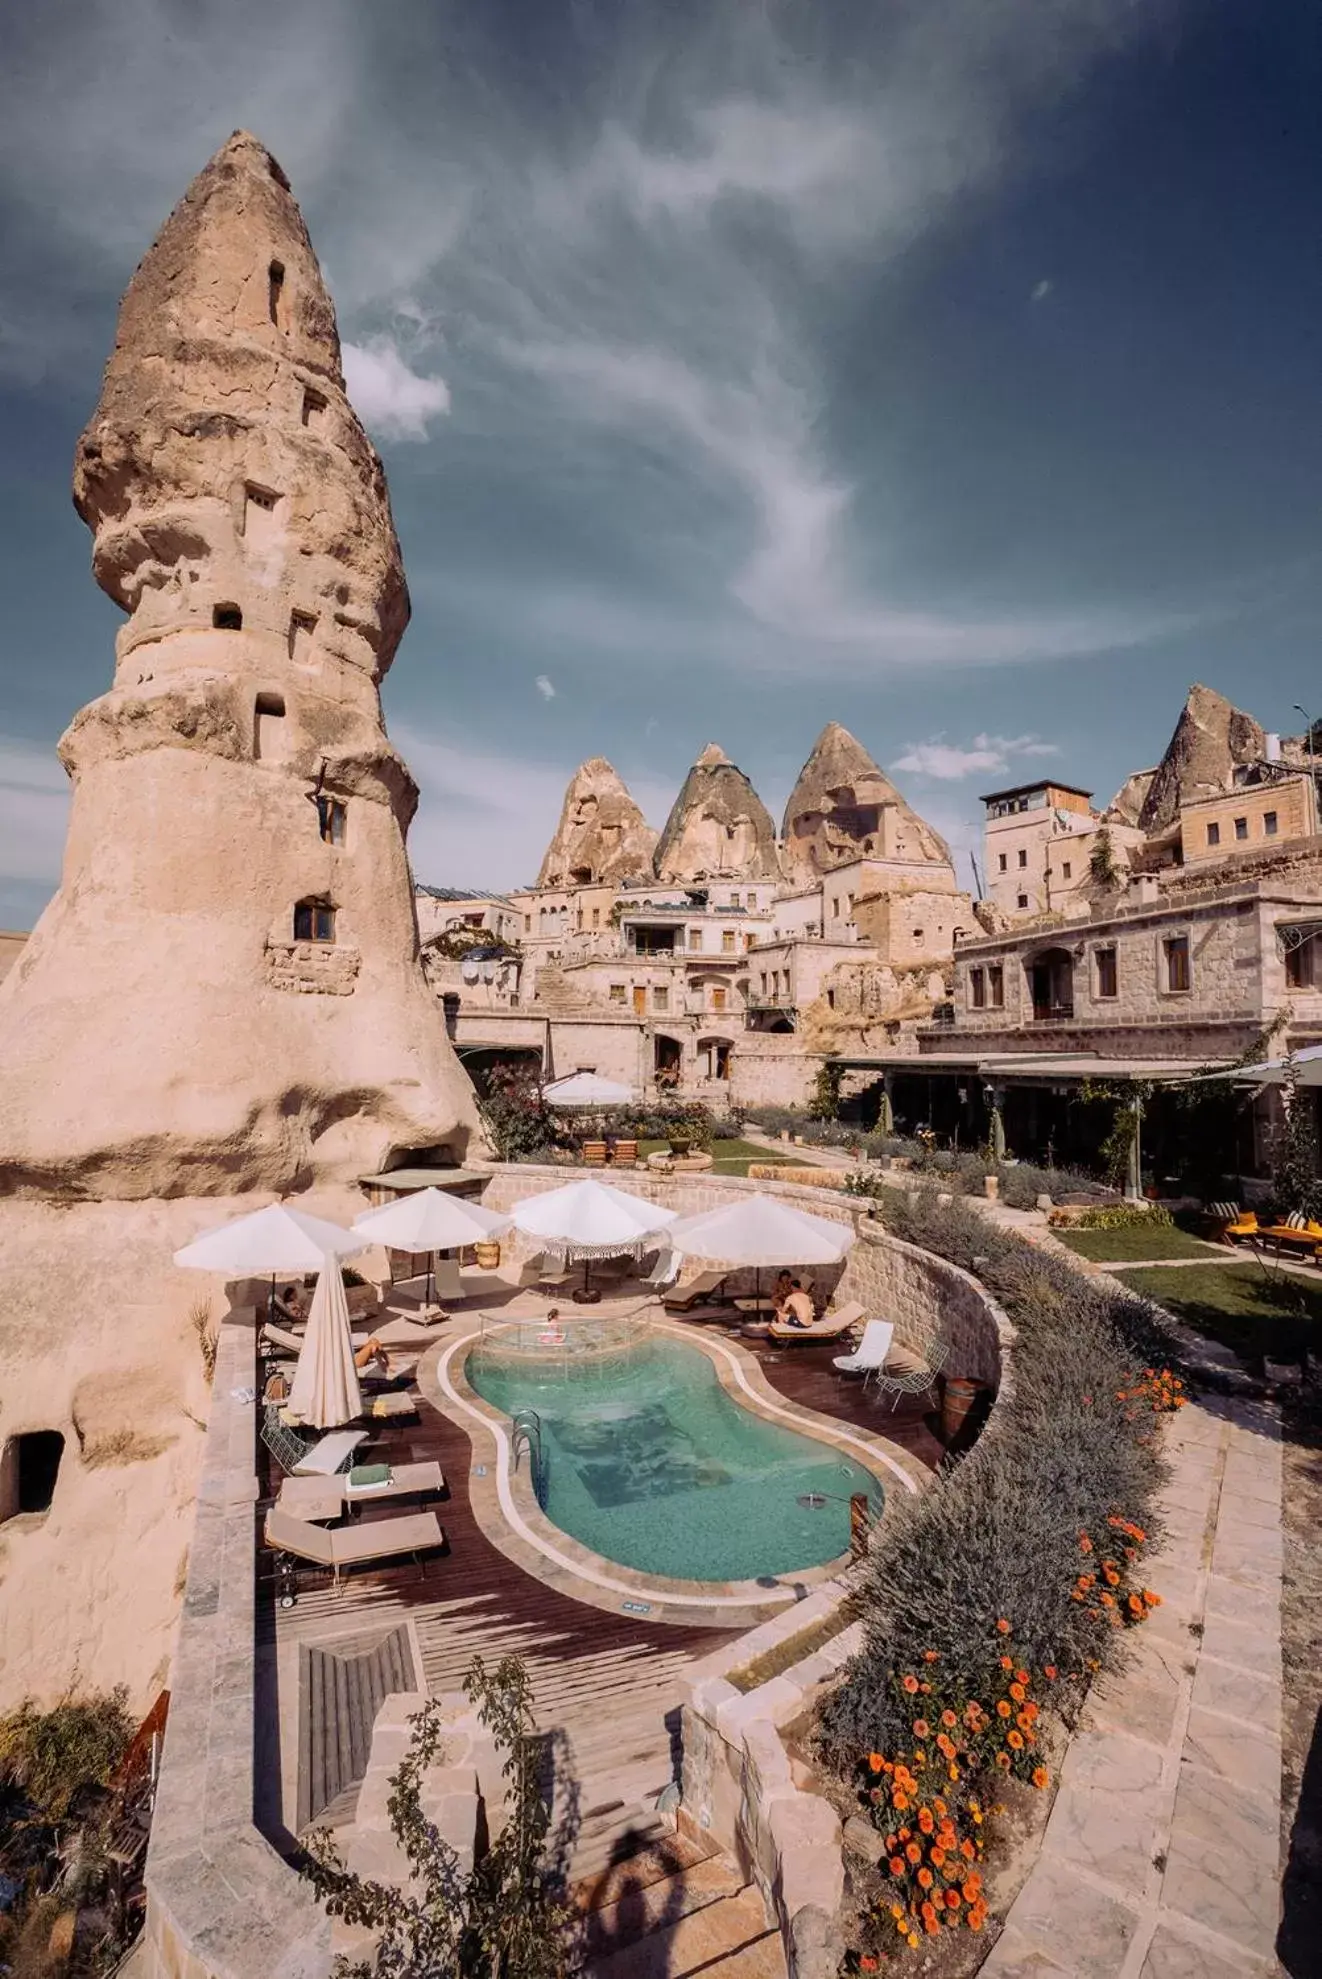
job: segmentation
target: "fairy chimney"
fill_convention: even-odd
[[[346,398],[334,312],[297,205],[279,165],[253,136],[236,132],[195,179],[129,283],[99,402],[76,449],[74,503],[92,531],[95,579],[124,612],[112,688],[76,715],[59,747],[74,789],[62,884],[0,992],[0,1192],[129,1198],[297,1189],[371,1173],[405,1150],[446,1149],[460,1157],[477,1129],[473,1096],[421,974],[405,838],[418,790],[384,730],[379,693],[410,612],[382,465]]]
[[[716,743],[710,743],[700,753],[671,810],[657,846],[654,871],[661,880],[680,883],[721,878],[751,880],[780,878],[774,824],[750,782]]]
[[[568,787],[557,828],[543,859],[537,883],[541,888],[616,883],[650,874],[658,834],[649,826],[618,773],[605,758],[595,757],[579,765]]]
[[[1159,837],[1176,828],[1181,808],[1198,799],[1229,792],[1233,786],[1235,768],[1261,758],[1265,752],[1265,734],[1257,722],[1216,691],[1196,683],[1190,689],[1171,740],[1148,785],[1136,822],[1149,837]]]
[[[835,868],[864,858],[890,862],[951,865],[948,844],[910,806],[855,737],[834,720],[824,727],[801,771],[786,808],[782,831],[782,856],[788,880],[807,885]]]

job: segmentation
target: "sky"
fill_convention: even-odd
[[[54,744],[77,708],[110,686],[117,612],[89,577],[89,540],[68,499],[73,443],[92,409],[128,275],[191,177],[236,126],[254,130],[287,170],[337,304],[350,394],[385,460],[413,598],[413,621],[383,689],[388,725],[423,788],[409,847],[420,881],[485,889],[532,880],[575,764],[605,754],[659,826],[690,762],[714,739],[746,770],[776,818],[824,722],[842,720],[954,845],[965,885],[984,790],[1052,773],[1107,800],[1129,772],[1159,758],[1190,682],[1205,680],[1286,733],[1322,711],[1317,654],[1322,588],[1322,394],[1319,389],[1322,10],[1295,0],[481,0],[64,0],[8,14],[0,107],[0,926],[29,927],[57,883],[68,796]]]

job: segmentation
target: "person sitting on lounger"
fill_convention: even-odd
[[[798,1329],[808,1329],[812,1327],[815,1317],[812,1301],[797,1277],[790,1280],[790,1290],[782,1305],[777,1310],[777,1321],[781,1325]]]
[[[272,1305],[274,1313],[293,1325],[300,1325],[306,1320],[306,1311],[294,1285],[289,1285],[273,1296]]]
[[[372,1336],[354,1353],[354,1365],[360,1373],[368,1370],[379,1361],[379,1372],[386,1373],[387,1365],[385,1353],[381,1342],[376,1336]]]
[[[772,1291],[772,1304],[775,1315],[778,1319],[782,1317],[788,1300],[795,1284],[791,1274],[788,1270],[781,1270],[777,1275]]]

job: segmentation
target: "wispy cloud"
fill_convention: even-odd
[[[0,736],[0,880],[55,884],[60,873],[69,802],[69,782],[53,751]]]
[[[422,376],[413,371],[398,346],[386,336],[376,336],[363,345],[344,344],[342,354],[346,385],[351,400],[367,429],[385,438],[420,442],[428,439],[430,421],[450,411],[450,389],[439,376]]]
[[[1041,758],[1059,753],[1056,745],[1030,735],[1008,738],[979,733],[968,746],[952,745],[941,738],[906,745],[905,753],[894,760],[892,767],[896,770],[940,781],[958,781],[975,774],[999,773],[1008,769],[1013,757]]]
[[[556,698],[556,689],[550,678],[543,673],[536,676],[534,684],[537,691],[544,700],[548,702]]]

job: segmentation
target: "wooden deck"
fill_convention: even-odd
[[[525,1659],[534,1687],[538,1722],[554,1757],[560,1856],[572,1881],[589,1880],[661,1832],[654,1801],[675,1775],[681,1683],[687,1668],[729,1639],[728,1630],[655,1623],[579,1602],[524,1572],[486,1539],[471,1510],[468,1482],[472,1451],[467,1433],[423,1401],[417,1423],[383,1424],[372,1454],[393,1462],[436,1460],[445,1474],[449,1495],[435,1506],[448,1541],[446,1554],[417,1565],[365,1570],[348,1578],[339,1596],[315,1573],[300,1579],[297,1606],[280,1610],[269,1555],[259,1548],[257,1621],[259,1702],[257,1821],[278,1847],[291,1848],[299,1810],[308,1810],[306,1689],[310,1650],[332,1650],[338,1659],[372,1654],[402,1627],[412,1636],[429,1693],[458,1690],[475,1653],[489,1664],[512,1652]],[[770,1383],[787,1400],[885,1434],[932,1468],[940,1461],[942,1445],[911,1399],[896,1413],[832,1369],[833,1346],[782,1349],[747,1339]],[[344,1758],[344,1790],[326,1812],[333,1825],[352,1818],[359,1778]],[[389,1517],[392,1508],[366,1505],[360,1517]],[[267,1474],[262,1480],[269,1499],[280,1480]]]

